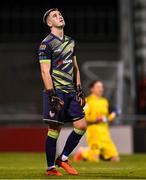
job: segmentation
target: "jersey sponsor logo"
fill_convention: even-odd
[[[72,59],[68,59],[70,60],[65,60],[64,59],[63,64],[72,63]]]
[[[49,111],[49,114],[51,118],[55,116],[55,113],[51,111]]]
[[[62,61],[63,60],[58,60],[57,63],[57,65],[59,65],[63,64]]]
[[[70,60],[59,60],[57,61],[57,65],[65,64],[72,63],[72,59],[68,59]]]

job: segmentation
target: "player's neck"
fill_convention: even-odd
[[[51,33],[60,38],[61,39],[63,39],[64,35],[64,31],[63,28],[52,28],[51,31]]]

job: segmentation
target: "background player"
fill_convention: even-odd
[[[65,23],[64,19],[61,14],[56,7],[47,11],[44,16],[43,20],[46,25],[50,28],[51,32],[42,42],[39,49],[39,59],[41,70],[42,78],[44,83],[45,89],[43,93],[43,120],[49,124],[48,135],[46,142],[46,155],[48,168],[47,171],[47,175],[54,175],[59,176],[63,175],[55,169],[55,163],[60,167],[64,168],[68,173],[73,175],[77,175],[78,173],[75,168],[71,166],[68,160],[68,156],[74,149],[85,132],[86,128],[86,123],[84,117],[84,112],[82,107],[84,106],[84,99],[81,87],[80,75],[76,59],[75,50],[75,43],[73,39],[69,37],[64,35],[64,30]],[[69,136],[67,140],[64,148],[61,154],[55,162],[56,148],[56,144],[59,133],[62,125],[67,122],[73,122],[74,129]]]
[[[110,114],[109,111],[109,103],[107,99],[103,97],[104,88],[102,82],[98,80],[96,80],[90,84],[90,90],[91,94],[86,98],[86,103],[85,110],[87,125],[87,141],[88,147],[80,147],[74,157],[75,161],[80,161],[78,160],[85,159],[90,161],[94,161],[98,162],[100,158],[104,159],[105,160],[118,161],[120,160],[117,149],[112,140],[110,135],[109,128],[108,124],[118,115],[119,115],[120,111],[119,112],[118,108],[114,109]]]

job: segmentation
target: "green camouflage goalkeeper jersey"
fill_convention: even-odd
[[[39,59],[40,63],[44,63],[43,62],[47,63],[51,63],[51,73],[53,84],[55,89],[60,90],[67,93],[75,91],[74,88],[74,80],[73,61],[73,56],[75,56],[75,43],[73,39],[69,37],[64,35],[63,39],[62,40],[58,37],[51,33],[41,42],[39,49]]]

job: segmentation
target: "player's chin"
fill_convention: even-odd
[[[59,25],[59,27],[63,27],[62,28],[65,26],[65,22],[61,22]]]

